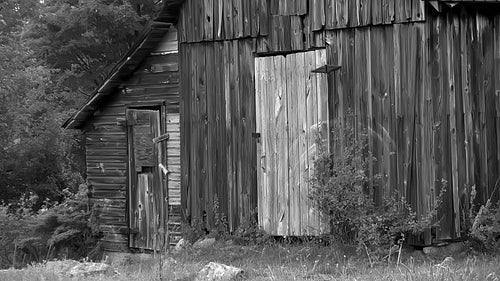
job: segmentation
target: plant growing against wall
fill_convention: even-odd
[[[473,245],[478,246],[480,251],[492,253],[498,253],[500,250],[500,203],[492,203],[492,197],[497,190],[499,181],[498,181],[490,197],[485,204],[480,206],[478,211],[476,211],[476,206],[474,203],[477,193],[474,185],[471,189],[469,215],[467,216],[466,233],[471,241]]]
[[[400,245],[404,242],[406,233],[418,234],[433,226],[433,219],[437,213],[444,188],[434,203],[434,208],[427,217],[419,218],[403,196],[399,194],[384,194],[382,202],[377,205],[374,200],[374,192],[370,186],[370,179],[367,173],[370,161],[375,161],[368,150],[367,132],[354,132],[354,126],[347,126],[343,127],[336,125],[332,131],[332,151],[329,151],[324,141],[318,140],[318,155],[314,161],[314,169],[311,179],[312,190],[310,196],[320,211],[329,217],[330,226],[332,239],[343,243],[356,245],[359,253],[366,253],[370,259],[381,260],[389,254],[393,246]],[[372,179],[375,183],[380,180],[380,176],[374,175]]]

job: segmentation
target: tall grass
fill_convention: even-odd
[[[409,260],[402,264],[380,265],[371,268],[366,260],[356,258],[351,248],[321,246],[316,244],[290,245],[275,244],[255,246],[242,246],[219,243],[204,250],[187,249],[179,254],[168,257],[164,260],[162,275],[158,274],[159,265],[156,259],[129,264],[123,264],[116,267],[119,274],[115,275],[87,277],[61,277],[41,265],[29,267],[23,270],[12,270],[0,272],[0,280],[25,281],[67,281],[86,280],[95,281],[128,280],[157,281],[161,275],[163,281],[170,280],[194,280],[198,271],[209,262],[218,262],[242,268],[245,273],[242,280],[367,280],[371,281],[408,280],[459,280],[470,281],[477,280],[500,281],[500,257],[471,257],[442,266],[437,265],[440,261],[428,261],[419,263]]]

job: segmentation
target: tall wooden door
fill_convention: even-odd
[[[323,74],[317,74],[310,72],[326,64],[326,50],[319,50],[310,52],[291,54],[286,56],[279,56],[256,58],[255,67],[256,79],[256,125],[257,131],[260,135],[260,140],[257,146],[258,166],[257,176],[258,184],[258,203],[259,225],[267,232],[274,235],[286,235],[295,236],[316,235],[326,232],[327,228],[320,215],[309,199],[309,178],[312,171],[312,162],[317,152],[316,144],[319,136],[328,137],[328,116],[327,77]]]
[[[165,227],[167,215],[167,210],[165,202],[168,200],[165,183],[162,174],[163,160],[162,150],[158,144],[158,141],[161,137],[160,110],[128,109],[126,114],[128,130],[129,181],[129,225],[130,231],[129,246],[134,248],[147,249],[151,250],[160,248],[164,241]]]

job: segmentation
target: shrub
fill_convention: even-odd
[[[496,253],[500,252],[500,203],[492,203],[492,199],[490,196],[485,205],[482,205],[477,213],[473,212],[475,207],[473,203],[476,195],[475,187],[472,187],[470,209],[469,214],[469,218],[474,219],[469,223],[470,227],[468,230],[469,238],[479,243],[479,249],[485,252]],[[494,194],[498,186],[496,186],[492,194]]]
[[[389,253],[393,245],[401,245],[408,233],[418,234],[433,226],[432,222],[444,192],[443,187],[440,195],[434,204],[434,208],[426,218],[418,218],[405,198],[396,194],[386,194],[380,204],[375,204],[373,192],[370,188],[367,172],[369,162],[375,160],[368,150],[366,133],[360,133],[356,135],[352,127],[346,127],[341,130],[337,127],[333,131],[334,152],[329,152],[324,142],[318,141],[319,152],[317,157],[314,161],[314,170],[310,180],[312,188],[310,198],[315,202],[318,209],[329,218],[332,239],[345,243],[356,245],[358,252],[367,253],[370,258],[380,260]],[[375,183],[381,177],[374,175],[373,179]]]
[[[19,267],[34,262],[40,262],[45,259],[62,258],[78,259],[82,258],[99,259],[100,250],[98,241],[100,234],[93,218],[94,213],[88,206],[86,185],[81,185],[78,194],[65,190],[65,200],[61,203],[52,203],[46,202],[44,207],[35,214],[27,203],[17,204],[18,208],[8,208],[12,206],[0,206],[0,218],[3,223],[0,227],[0,246],[3,251],[0,256],[0,267],[7,267],[14,266]]]

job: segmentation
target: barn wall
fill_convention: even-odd
[[[179,41],[185,43],[239,39],[244,38],[256,38],[257,51],[261,53],[294,51],[325,46],[325,31],[327,30],[376,25],[381,25],[406,22],[417,22],[425,20],[425,2],[420,0],[272,0],[186,0],[182,7],[178,23],[180,32]]]
[[[432,203],[444,187],[445,191],[442,206],[439,213],[440,225],[434,233],[425,233],[424,242],[428,243],[435,239],[452,239],[460,236],[461,220],[468,211],[471,188],[475,186],[477,192],[476,203],[485,203],[489,197],[498,200],[499,191],[491,195],[499,176],[499,130],[500,50],[499,15],[488,15],[469,6],[437,13],[429,12],[426,23],[399,24],[385,26],[327,31],[329,64],[340,65],[341,69],[332,76],[334,82],[330,90],[330,101],[334,120],[348,126],[354,126],[357,131],[367,130],[369,138],[369,146],[376,160],[370,166],[370,174],[381,175],[382,180],[372,182],[377,200],[381,200],[383,195],[398,193],[405,196],[419,215],[426,215],[432,208]]]
[[[126,107],[155,106],[166,104],[167,111],[179,111],[179,90],[178,55],[168,53],[174,51],[177,47],[173,50],[169,44],[165,44],[155,51],[158,55],[149,55],[134,73],[132,77],[123,84],[124,90],[120,90],[98,110],[87,124],[84,131],[86,140],[87,180],[90,185],[90,199],[97,212],[97,218],[101,231],[105,234],[102,241],[104,249],[128,251],[127,190],[127,128],[124,123],[125,117]]]
[[[248,1],[240,12],[239,1],[203,1],[201,7],[188,0],[181,9],[180,22],[181,60],[184,112],[199,114],[183,125],[188,143],[182,150],[196,149],[209,158],[215,142],[216,152],[228,156],[228,164],[216,157],[215,163],[208,158],[199,159],[192,153],[182,161],[190,167],[182,172],[187,198],[183,206],[202,217],[212,200],[202,194],[211,194],[210,188],[220,188],[221,200],[247,187],[240,186],[233,162],[239,163],[242,158],[227,154],[239,149],[233,134],[252,134],[254,119],[238,124],[238,110],[234,111],[231,101],[240,102],[242,96],[252,96],[245,105],[252,111],[254,91],[240,86],[243,80],[253,86],[254,70],[250,67],[250,76],[238,75],[231,64],[253,65],[253,57],[284,54],[325,47],[329,64],[342,66],[328,80],[331,123],[338,121],[369,133],[369,146],[376,159],[370,166],[370,176],[381,175],[382,181],[371,181],[377,201],[381,201],[385,193],[405,195],[419,215],[426,215],[432,208],[432,204],[443,189],[444,198],[439,213],[440,227],[424,235],[418,243],[429,242],[460,237],[462,214],[467,213],[470,190],[474,186],[477,192],[476,203],[485,202],[489,197],[498,200],[500,190],[492,194],[500,173],[500,135],[496,133],[500,128],[500,16],[492,12],[491,6],[479,4],[459,5],[451,9],[443,5],[440,13],[418,1],[368,1],[370,10],[354,9],[350,1],[310,0],[305,13],[301,1]],[[232,218],[246,215],[238,201],[222,203],[224,212],[238,212]],[[241,164],[244,171],[251,171],[248,182],[254,183],[256,158]],[[210,137],[211,120],[232,126],[221,130],[221,125],[215,125],[215,130],[220,137]],[[235,57],[231,50],[246,45],[245,53]],[[226,179],[218,183],[210,183],[210,177]],[[210,103],[215,103],[215,116],[209,111]],[[356,19],[339,24],[339,18]],[[378,4],[395,9],[381,9],[379,15]],[[209,85],[212,76],[216,86]],[[216,21],[198,21],[209,18]],[[194,196],[189,189],[199,193]],[[337,3],[332,10],[330,3]]]
[[[256,188],[256,162],[255,139],[252,135],[255,131],[254,61],[252,53],[253,40],[232,41],[189,44],[180,44],[181,60],[182,99],[181,112],[181,131],[183,140],[181,150],[182,160],[182,204],[187,219],[191,221],[204,221],[209,227],[214,225],[214,213],[224,214],[228,220],[230,228],[234,230],[239,223],[248,220],[257,207]],[[217,201],[220,209],[214,209]]]

